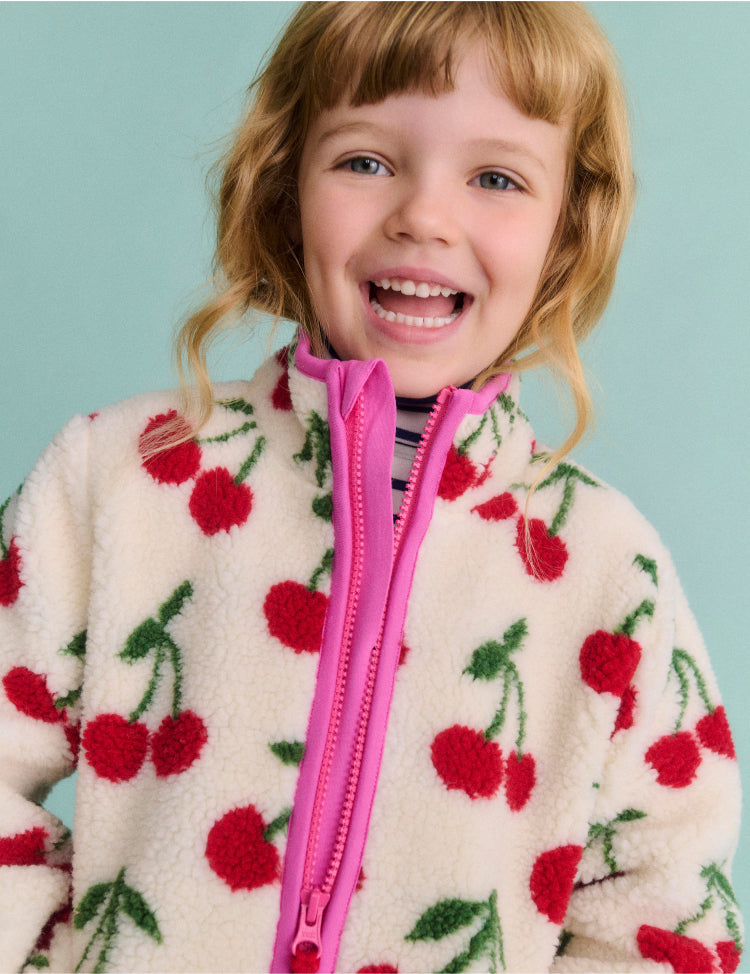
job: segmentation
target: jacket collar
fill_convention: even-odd
[[[467,389],[450,389],[451,394],[463,415],[453,438],[453,453],[467,459],[466,469],[476,472],[471,486],[480,486],[489,475],[490,468],[502,465],[504,478],[511,482],[527,464],[534,441],[533,432],[518,405],[519,376],[503,373],[490,380],[477,392]],[[328,424],[332,406],[345,418],[365,384],[376,399],[379,409],[392,413],[395,433],[395,395],[386,364],[380,359],[362,361],[319,358],[312,354],[308,337],[301,332],[295,345],[291,346],[288,353],[289,385],[292,407],[303,428],[308,429],[322,421]]]

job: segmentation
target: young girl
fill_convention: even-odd
[[[625,112],[610,50],[584,9],[566,3],[304,3],[268,63],[226,163],[221,193],[215,298],[186,324],[181,341],[198,379],[199,396],[186,408],[171,394],[144,395],[68,424],[2,511],[0,590],[1,753],[0,960],[6,970],[111,971],[734,971],[739,960],[742,930],[728,875],[738,824],[738,776],[732,739],[708,660],[668,556],[655,533],[623,497],[564,456],[587,424],[588,402],[575,345],[598,320],[610,292],[633,197]],[[225,317],[253,307],[300,322],[297,341],[265,364],[251,381],[210,387],[204,350]],[[570,442],[552,455],[538,446],[518,402],[518,370],[543,361],[563,371],[573,391],[580,421]],[[75,840],[36,802],[78,763]]]

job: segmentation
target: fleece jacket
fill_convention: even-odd
[[[709,660],[663,543],[625,497],[567,458],[550,468],[518,403],[519,379],[501,376],[480,391],[444,389],[425,432],[395,529],[392,521],[390,470],[395,422],[394,395],[384,363],[316,360],[304,340],[267,361],[249,382],[218,384],[208,424],[161,453],[148,450],[159,430],[182,422],[174,393],[141,395],[68,423],[21,487],[0,509],[0,968],[5,971],[219,972],[236,971],[735,971],[743,932],[729,874],[739,823],[739,780],[734,745]],[[41,805],[50,786],[78,767],[73,835]]]

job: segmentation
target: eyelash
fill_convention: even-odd
[[[495,170],[483,172],[472,181],[480,186],[480,188],[498,192],[505,192],[509,190],[523,191],[522,186],[508,175]],[[341,167],[346,169],[358,175],[369,176],[381,175],[381,172],[364,172],[355,168],[356,164],[371,164],[389,173],[386,166],[375,157],[367,155],[358,155],[350,158],[341,163]],[[483,185],[482,182],[486,176],[503,185]]]

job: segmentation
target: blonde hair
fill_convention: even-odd
[[[310,121],[345,98],[355,105],[378,102],[395,93],[417,89],[434,96],[452,88],[454,69],[468,41],[483,40],[502,91],[528,117],[571,126],[570,164],[564,204],[532,305],[518,333],[501,355],[477,379],[477,387],[495,373],[547,364],[569,384],[576,412],[576,428],[554,457],[559,457],[581,439],[591,419],[591,403],[577,346],[596,324],[609,300],[632,206],[634,184],[630,154],[627,109],[613,51],[596,22],[581,4],[562,2],[308,2],[300,5],[250,90],[252,101],[221,163],[213,297],[184,323],[174,346],[179,362],[184,363],[198,386],[198,426],[207,418],[212,402],[206,352],[226,322],[253,310],[298,322],[319,355],[325,343],[307,288],[297,230],[298,207],[296,176]]]

